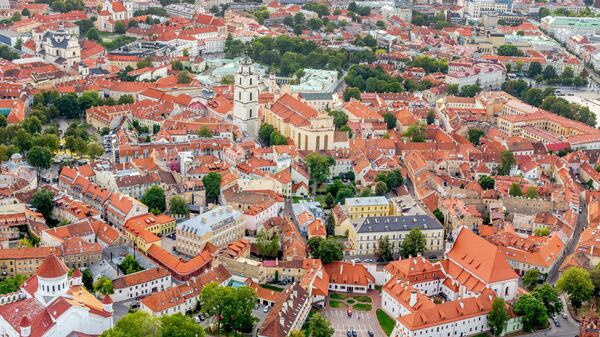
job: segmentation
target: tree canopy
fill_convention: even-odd
[[[146,205],[151,210],[157,210],[160,212],[165,212],[166,208],[165,194],[163,189],[159,185],[154,185],[147,190],[142,197],[140,201]]]
[[[211,172],[203,177],[202,180],[205,188],[206,198],[207,202],[217,204],[219,199],[220,192],[221,176],[218,172]]]
[[[583,303],[591,299],[594,291],[594,285],[591,280],[590,273],[585,269],[577,267],[571,267],[562,274],[556,283],[556,288],[561,292],[567,293],[572,306],[579,309]]]
[[[411,256],[416,256],[425,252],[426,245],[426,241],[425,237],[419,228],[414,227],[409,233],[406,238],[402,241],[401,248],[401,255],[405,258]]]

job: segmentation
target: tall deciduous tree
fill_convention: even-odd
[[[409,233],[402,243],[401,248],[401,254],[403,257],[416,256],[425,252],[426,244],[426,240],[424,235],[419,229],[415,227]]]
[[[260,230],[256,236],[256,241],[257,249],[260,255],[265,256],[263,257],[273,258],[277,257],[280,249],[279,237],[276,232],[272,237],[268,237],[267,232]]]
[[[590,273],[585,269],[577,267],[571,267],[563,273],[556,283],[556,286],[559,291],[567,293],[572,306],[578,309],[586,301],[590,300],[594,290],[594,286],[591,280]]]
[[[378,244],[377,249],[375,254],[378,260],[378,261],[382,261],[387,262],[392,260],[393,258],[392,253],[392,248],[391,244],[389,240],[389,237],[390,236],[386,235],[381,237],[378,240]]]
[[[310,318],[309,322],[309,326],[312,332],[312,337],[332,337],[335,331],[330,322],[324,317],[320,313],[316,313]]]
[[[149,209],[153,210],[157,210],[160,212],[164,212],[166,209],[166,204],[164,191],[159,185],[154,185],[145,192],[141,199],[141,202],[148,206]]]
[[[100,293],[104,295],[111,294],[113,293],[113,285],[111,281],[111,280],[104,276],[101,276],[96,282],[93,286],[94,291],[98,293]]]
[[[54,205],[53,196],[54,198],[54,193],[43,189],[39,189],[34,195],[30,202],[32,206],[40,212],[44,217],[47,221],[49,219]]]
[[[511,150],[506,150],[501,153],[501,162],[498,168],[498,174],[501,175],[510,175],[510,172],[513,166],[515,165],[516,161],[513,154]]]
[[[508,313],[504,299],[500,297],[496,297],[492,303],[492,308],[488,316],[488,322],[490,326],[492,332],[495,336],[501,334],[504,329],[507,322],[510,317]]]
[[[31,165],[36,168],[36,175],[39,182],[40,170],[50,168],[51,163],[52,159],[52,155],[48,149],[43,147],[38,146],[34,146],[27,154],[27,162]]]
[[[548,314],[551,315],[561,312],[563,308],[563,304],[556,289],[552,286],[546,283],[545,284],[538,286],[533,290],[532,294],[542,302],[546,308]]]
[[[140,310],[133,313],[127,314],[117,322],[113,328],[106,331],[100,336],[102,337],[162,337],[161,324],[159,319],[142,310]]]
[[[335,164],[335,160],[332,157],[320,154],[315,152],[311,152],[306,158],[306,162],[309,169],[310,175],[311,180],[313,185],[313,192],[317,192],[316,191],[317,186],[324,182],[328,178],[330,174],[331,167]]]
[[[219,199],[220,191],[221,177],[220,173],[212,172],[203,177],[202,180],[205,188],[206,198],[207,202],[217,204]]]
[[[190,211],[183,197],[182,197],[178,195],[171,197],[169,201],[170,206],[169,210],[171,214],[180,215],[187,215],[191,212]]]
[[[524,330],[529,332],[538,327],[543,327],[547,324],[548,318],[547,312],[543,302],[538,299],[534,296],[530,294],[526,294],[518,298],[513,308],[514,312],[522,317],[523,326]]]
[[[538,283],[539,279],[539,271],[535,269],[529,269],[525,274],[523,278],[523,282],[526,287],[530,290],[534,288]]]

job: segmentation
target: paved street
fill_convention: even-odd
[[[562,337],[573,337],[578,334],[579,330],[579,324],[571,316],[566,319],[560,317],[558,319],[562,327],[556,327],[551,321],[551,329],[539,332],[528,334],[523,336],[532,337],[541,337],[545,336]],[[564,297],[561,297],[563,304],[564,310],[566,310],[566,303]]]

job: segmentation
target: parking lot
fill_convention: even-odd
[[[372,331],[375,337],[386,337],[380,332],[377,320],[374,314],[367,312],[353,312],[352,317],[348,317],[346,310],[330,308],[331,307],[325,307],[322,312],[323,315],[330,320],[335,331],[334,337],[346,337],[348,330],[357,330],[357,337],[368,337],[368,331]]]

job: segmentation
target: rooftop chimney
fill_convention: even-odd
[[[415,304],[416,306],[417,301],[417,297],[416,290],[414,289],[412,289],[411,292],[409,305],[412,307],[414,307]]]

